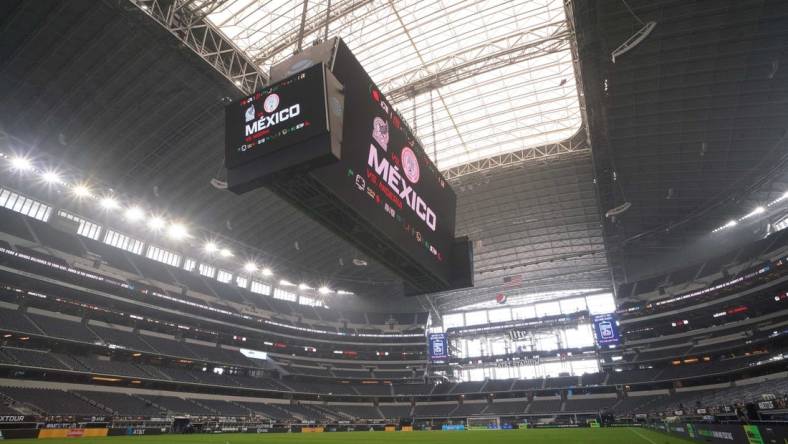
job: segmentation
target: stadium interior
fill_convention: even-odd
[[[387,0],[4,0],[0,7],[0,438],[219,432],[389,431],[633,427],[628,439],[647,442],[669,433],[696,440],[694,429],[739,427],[730,439],[739,442],[781,442],[788,437],[788,16],[788,2],[777,0]],[[260,91],[284,102],[298,59],[327,48],[333,52],[321,71],[330,136],[336,134],[331,112],[344,112],[341,163],[349,160],[353,112],[360,107],[341,52],[347,47],[371,80],[369,91],[390,117],[387,132],[361,147],[394,151],[395,127],[411,139],[390,168],[402,183],[420,184],[418,200],[443,224],[412,245],[392,235],[353,198],[314,190],[321,177],[300,165],[263,179],[250,191],[235,193],[228,147],[233,106],[251,104]],[[741,427],[769,428],[773,440],[747,441]],[[329,100],[332,79],[343,85],[344,109]],[[361,186],[354,196],[399,199]],[[466,258],[473,274],[457,279]],[[451,223],[448,243],[437,236]],[[369,162],[366,179],[382,167]],[[416,163],[415,175],[406,160],[406,149]],[[426,189],[433,176],[441,186]],[[275,75],[291,62],[287,76]]]

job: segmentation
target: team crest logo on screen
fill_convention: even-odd
[[[374,139],[380,146],[384,151],[387,151],[387,146],[389,139],[388,125],[383,119],[379,117],[375,117],[373,123],[373,133],[372,135]]]
[[[264,102],[263,107],[266,112],[271,113],[277,109],[279,105],[280,101],[278,94],[274,94],[267,96]]]
[[[245,112],[245,121],[248,122],[255,120],[255,109],[254,105],[251,105]]]
[[[404,147],[401,152],[400,159],[401,157],[402,167],[406,176],[410,182],[414,184],[418,182],[420,177],[420,169],[417,157],[411,148],[407,147]]]

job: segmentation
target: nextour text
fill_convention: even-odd
[[[407,204],[426,224],[432,231],[436,231],[437,221],[437,217],[433,210],[428,205],[407,182],[396,165],[391,165],[387,158],[379,156],[378,149],[376,146],[371,144],[368,159],[368,166],[374,169],[375,173],[379,175]]]
[[[245,126],[245,135],[249,136],[290,119],[296,117],[300,114],[300,104],[295,104],[287,108],[285,108],[269,115],[263,115],[257,120]]]

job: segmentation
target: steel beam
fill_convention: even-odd
[[[572,153],[585,152],[591,151],[586,141],[585,132],[584,127],[574,136],[567,140],[547,145],[527,148],[517,151],[498,155],[444,170],[442,172],[445,178],[449,180],[456,179],[471,174],[500,167],[515,165],[523,162],[545,160]]]
[[[227,0],[210,0],[199,2],[192,0],[128,0],[135,6],[158,23],[226,78],[245,94],[249,94],[267,84],[267,77],[262,71],[250,58],[216,27],[206,20],[207,15],[221,7]]]
[[[271,42],[266,46],[254,50],[250,49],[254,55],[253,61],[260,65],[268,62],[278,54],[289,47],[297,44],[299,40],[299,36],[308,36],[318,32],[323,29],[327,30],[329,24],[344,17],[350,16],[354,12],[373,3],[373,0],[351,0],[332,6],[327,15],[314,15],[305,19],[304,24],[283,37]],[[325,35],[329,35],[326,30]]]
[[[392,78],[382,81],[379,87],[394,104],[412,98],[438,88],[543,55],[569,50],[571,34],[565,21],[546,24],[536,28],[523,30],[464,50],[441,58]]]

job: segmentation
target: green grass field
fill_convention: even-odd
[[[386,433],[382,432],[348,432],[305,434],[209,434],[112,437],[33,440],[11,440],[15,444],[65,444],[158,444],[281,444],[311,443],[326,444],[367,443],[448,444],[475,443],[496,444],[500,443],[559,444],[684,444],[691,442],[648,430],[633,428],[611,428],[607,429],[538,429],[523,431],[407,432]]]

